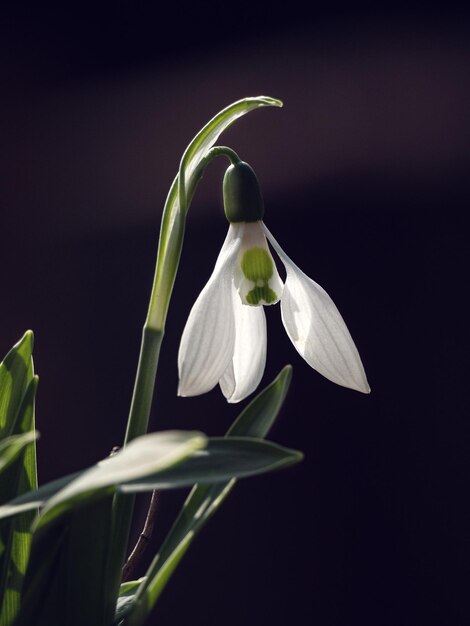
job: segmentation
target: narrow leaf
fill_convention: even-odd
[[[87,499],[111,492],[110,488],[160,472],[180,462],[197,450],[205,446],[207,441],[206,437],[200,432],[171,431],[145,434],[135,439],[114,455],[105,459],[82,474],[48,501],[46,506],[38,523],[38,527],[45,525],[64,512]]]
[[[33,334],[29,330],[23,337],[10,351],[0,365],[0,439],[19,432],[15,427],[18,414],[26,389],[32,378],[32,362]]]
[[[13,462],[29,443],[31,443],[36,439],[38,435],[37,431],[32,431],[21,434],[10,436],[0,441],[0,473],[5,469]]]
[[[83,504],[87,498],[93,498],[98,493],[105,494],[110,493],[117,484],[128,482],[164,470],[181,461],[198,449],[206,445],[207,439],[202,433],[189,431],[164,431],[166,432],[151,433],[137,438],[114,455],[105,459],[87,470],[74,473],[51,482],[25,494],[0,507],[0,520],[47,505],[37,525],[42,526],[78,504]]]
[[[144,580],[146,577],[142,577],[139,579],[125,582],[120,585],[119,597],[128,597],[134,595],[136,590]]]
[[[86,624],[109,624],[115,611],[115,606],[107,606],[107,598],[104,592],[107,584],[107,551],[112,505],[112,496],[88,503],[86,508],[71,511],[61,517],[57,524],[40,528],[34,533],[30,561],[26,575],[21,608],[14,626],[64,626],[82,626]]]
[[[134,440],[124,449],[71,480],[51,498],[35,526],[31,555],[26,575],[23,602],[15,626],[27,626],[32,623],[38,626],[80,626],[84,624],[110,624],[116,609],[116,599],[109,591],[108,549],[113,549],[109,542],[113,496],[116,483],[143,477],[147,473],[162,470],[180,461],[206,443],[206,438],[199,433],[167,432],[148,435]]]
[[[0,476],[0,502],[5,502],[37,487],[34,410],[34,402],[38,380],[33,374],[32,354],[33,334],[29,331],[9,353],[0,366],[0,420],[2,437],[16,438],[16,441],[30,441],[4,469]],[[2,523],[0,527],[0,545],[2,549],[0,556],[0,626],[7,626],[11,624],[18,610],[22,586],[29,555],[31,540],[30,528],[35,514],[34,510]]]
[[[182,462],[170,468],[138,480],[121,483],[120,490],[125,493],[133,493],[152,490],[157,490],[184,487],[196,483],[215,483],[226,482],[234,477],[240,478],[268,472],[288,466],[301,460],[302,454],[297,451],[288,449],[273,443],[251,438],[232,437],[230,438],[210,438],[206,448],[196,452]]]
[[[138,588],[144,580],[144,577],[134,581],[131,581],[121,584],[116,608],[115,619],[115,623],[119,623],[129,612],[132,608],[135,599],[135,595]]]
[[[28,511],[42,507],[48,499],[55,495],[73,481],[81,475],[84,471],[80,471],[65,476],[45,484],[37,489],[28,492],[16,498],[4,505],[0,507],[0,520]]]
[[[158,469],[154,458],[150,466],[144,455],[140,455],[135,452],[151,451],[146,439],[156,439],[157,432],[135,440],[119,453],[80,474],[76,480],[64,479],[65,487],[60,490],[61,481],[55,481],[56,490],[47,485],[0,508],[0,517],[7,517],[42,504],[41,494],[53,494],[48,502],[35,528],[41,528],[77,506],[85,506],[87,502],[111,494],[116,487],[123,493],[135,493],[157,489],[162,490],[192,486],[195,482],[206,483],[224,483],[234,477],[240,478],[276,470],[301,460],[301,453],[287,449],[273,443],[245,437],[213,438],[206,441],[198,432],[192,442],[192,450],[188,446],[185,452],[186,456],[170,459]],[[201,443],[207,446],[203,449],[196,449]],[[168,433],[158,433],[160,439]],[[137,468],[137,460],[140,464]]]

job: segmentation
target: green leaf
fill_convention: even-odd
[[[29,330],[7,355],[0,367],[0,431],[4,443],[15,439],[16,443],[22,442],[24,446],[3,470],[0,476],[0,503],[6,502],[19,495],[37,488],[34,411],[34,403],[38,380],[33,373],[32,355],[33,335]],[[18,610],[22,586],[29,555],[31,540],[30,528],[35,514],[34,510],[5,521],[0,526],[0,626],[10,626]]]
[[[37,431],[32,431],[21,434],[10,436],[0,441],[0,473],[8,467],[12,462],[16,460],[19,455],[27,445],[31,443],[36,439],[38,435]]]
[[[182,462],[170,468],[137,480],[126,482],[121,482],[120,489],[123,493],[131,493],[191,486],[195,483],[216,483],[225,482],[234,477],[240,478],[268,472],[279,469],[300,461],[302,457],[301,453],[262,440],[242,437],[210,438],[205,449],[196,452]]]
[[[137,580],[128,582],[121,584],[116,608],[115,619],[115,623],[119,623],[129,612],[132,608],[137,590],[144,580],[144,577]]]
[[[189,144],[182,158],[179,171],[172,184],[164,207],[157,258],[156,272],[149,309],[148,325],[157,330],[163,329],[180,257],[184,233],[184,225],[189,204],[205,168],[204,159],[221,134],[238,119],[247,113],[260,107],[273,106],[278,107],[282,106],[282,101],[264,96],[242,99],[223,109],[204,126]]]
[[[140,585],[144,581],[145,577],[140,577],[142,578],[132,581],[128,581],[121,584],[119,592],[119,597],[126,597],[133,596],[136,590]]]
[[[23,337],[10,351],[0,365],[0,439],[21,432],[16,426],[19,410],[22,403],[25,392],[33,377],[32,359],[33,337],[33,333],[29,330]]]
[[[206,443],[206,437],[196,432],[168,432],[152,434],[133,441],[124,449],[75,477],[67,477],[63,485],[60,480],[55,482],[56,491],[34,526],[32,549],[25,580],[23,602],[14,626],[26,626],[33,623],[37,626],[81,626],[85,624],[110,624],[114,616],[116,607],[116,597],[109,593],[110,583],[110,572],[108,568],[109,550],[113,548],[108,541],[111,530],[113,498],[116,482],[143,478],[146,474],[165,469],[180,461]],[[30,496],[37,502],[37,493]]]
[[[109,624],[115,611],[115,601],[109,606],[106,591],[108,579],[107,564],[107,553],[112,504],[112,497],[106,497],[88,503],[87,507],[66,512],[55,524],[42,527],[34,533],[30,559],[25,579],[21,608],[15,622],[15,626],[64,626],[82,626],[86,624]]]
[[[299,461],[302,456],[297,451],[289,450],[270,442],[245,437],[217,438],[207,439],[199,433],[188,433],[172,431],[165,433],[154,433],[135,439],[124,449],[74,478],[68,477],[47,485],[0,508],[0,517],[7,517],[44,503],[39,494],[47,494],[51,496],[35,528],[41,528],[72,509],[86,505],[89,501],[109,495],[117,488],[124,493],[135,493],[157,489],[161,490],[192,486],[195,482],[208,483],[225,482],[233,477],[244,477],[275,470]],[[158,462],[157,451],[165,439],[167,445],[169,440],[178,441],[180,445],[173,455],[168,454]]]
[[[38,489],[32,490],[14,499],[8,503],[0,507],[0,520],[17,515],[21,513],[42,507],[46,501],[56,494],[70,483],[83,474],[83,470],[65,476],[41,486]]]
[[[45,484],[34,490],[32,490],[14,499],[8,503],[0,507],[0,520],[17,515],[24,512],[43,507],[45,502],[54,496],[84,473],[82,470],[65,476]]]
[[[112,497],[117,485],[127,493],[193,485],[195,481],[226,481],[233,476],[241,477],[280,468],[299,460],[300,454],[268,442],[249,438],[207,439],[199,433],[174,432],[154,433],[135,439],[122,450],[80,475],[51,497],[35,527],[32,549],[25,584],[26,593],[16,626],[26,626],[34,618],[39,626],[58,626],[64,622],[69,626],[79,626],[83,623],[106,623],[106,615],[114,613],[102,598],[110,598],[106,592],[107,578],[107,549]],[[129,600],[119,604],[121,616],[133,606]]]
[[[270,385],[269,385],[253,399],[241,413],[228,430],[226,436],[229,437],[250,437],[263,439],[267,436],[279,413],[285,400],[292,378],[292,366],[287,365],[280,372]]]
[[[38,528],[48,523],[67,510],[94,498],[114,492],[116,485],[123,484],[157,474],[178,463],[207,444],[207,438],[202,433],[181,431],[166,431],[164,432],[152,433],[136,438],[125,447],[112,456],[105,459],[82,474],[49,500],[38,522]]]
[[[188,497],[179,515],[149,569],[135,597],[129,617],[125,622],[126,626],[137,626],[143,623],[155,604],[175,569],[196,535],[215,512],[237,481],[233,479],[221,484],[195,485]],[[255,397],[234,422],[227,433],[227,437],[238,437],[242,436],[263,438],[267,435],[279,413],[286,396],[292,376],[292,366],[286,366],[271,384]]]

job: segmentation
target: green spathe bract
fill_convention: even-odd
[[[156,269],[147,322],[150,327],[159,330],[164,328],[167,312],[181,253],[186,215],[191,200],[211,156],[210,152],[222,133],[239,118],[251,111],[261,107],[283,107],[281,100],[263,96],[241,99],[221,111],[205,125],[188,146],[182,158],[179,171],[171,187],[165,204],[161,227]]]

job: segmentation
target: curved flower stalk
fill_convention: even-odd
[[[313,369],[337,384],[366,393],[370,390],[359,354],[344,321],[332,300],[323,288],[307,276],[286,254],[262,221],[263,211],[262,200],[255,174],[246,163],[240,162],[229,167],[224,184],[224,195],[226,214],[230,222],[228,233],[211,276],[193,306],[183,332],[178,356],[179,378],[179,396],[193,396],[207,392],[219,383],[224,395],[230,403],[240,402],[256,389],[264,373],[267,347],[266,322],[263,306],[280,302],[282,322],[290,339],[299,353]],[[278,255],[286,270],[286,280],[283,284],[268,246],[267,239]]]

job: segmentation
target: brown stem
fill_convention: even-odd
[[[156,512],[158,507],[159,495],[157,491],[153,491],[144,526],[135,546],[128,558],[122,570],[122,582],[126,581],[130,579],[142,556],[143,555],[151,537],[153,531]]]

